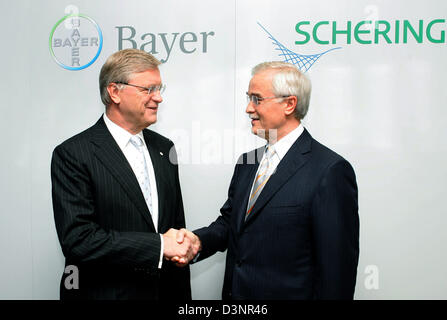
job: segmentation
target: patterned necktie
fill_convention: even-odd
[[[143,142],[139,136],[131,136],[130,141],[137,150],[137,156],[134,162],[135,168],[134,166],[135,173],[141,189],[143,193],[145,200],[150,212],[152,212],[152,201],[150,183],[148,171],[143,148]]]
[[[246,213],[245,219],[247,219],[251,212],[254,206],[256,201],[260,194],[263,188],[269,179],[272,173],[273,166],[272,157],[276,152],[273,146],[268,146],[266,150],[265,156],[260,165],[258,171],[253,187],[252,192],[250,195],[248,209]]]

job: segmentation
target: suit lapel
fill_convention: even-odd
[[[307,130],[305,129],[299,138],[294,143],[284,157],[279,163],[275,172],[270,178],[261,192],[257,200],[251,213],[247,219],[246,223],[253,219],[276,193],[306,162],[308,157],[306,156],[311,150],[311,137]]]
[[[95,155],[109,171],[114,178],[118,181],[140,213],[142,214],[146,222],[150,225],[155,233],[155,229],[151,217],[139,185],[131,167],[118,145],[108,130],[102,117],[101,117],[92,129],[93,129],[91,141],[97,146]]]

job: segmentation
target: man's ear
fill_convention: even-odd
[[[287,103],[285,108],[284,111],[286,115],[287,116],[288,116],[294,113],[297,105],[297,97],[295,96],[290,96],[286,98],[284,98],[284,102],[286,102]]]
[[[107,90],[109,95],[111,99],[115,104],[119,104],[120,102],[119,90],[120,90],[117,85],[118,84],[112,83],[111,83],[107,86]]]

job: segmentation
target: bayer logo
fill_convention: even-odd
[[[62,67],[69,70],[81,70],[86,68],[95,62],[101,51],[103,43],[103,38],[101,30],[95,21],[89,17],[83,14],[68,14],[62,18],[56,23],[51,32],[49,42],[50,51],[55,61]]]

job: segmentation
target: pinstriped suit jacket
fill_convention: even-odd
[[[203,247],[198,259],[203,259],[219,251],[228,249],[222,296],[226,299],[353,299],[359,251],[359,225],[356,178],[352,167],[347,161],[312,138],[305,129],[281,161],[261,192],[249,217],[245,221],[245,216],[249,194],[262,154],[263,147],[241,156],[235,169],[228,193],[228,199],[221,209],[221,215],[210,226],[194,231],[200,238]]]
[[[66,289],[65,283],[66,273],[61,277],[61,299],[175,299],[186,300],[191,298],[189,268],[179,268],[164,260],[161,271],[158,267],[160,255],[160,235],[156,232],[142,193],[137,180],[127,160],[110,133],[101,117],[95,125],[81,133],[67,140],[55,148],[52,159],[51,168],[53,208],[57,233],[67,265],[76,265],[79,270],[79,289]],[[170,227],[179,228],[185,227],[185,221],[174,145],[170,140],[146,128],[143,133],[155,171],[159,202],[159,232],[164,234]]]

